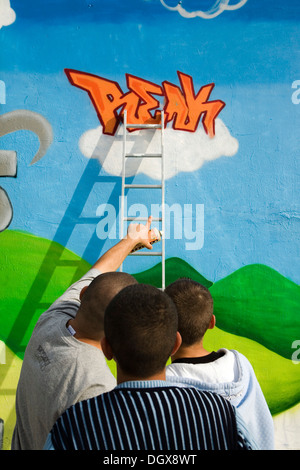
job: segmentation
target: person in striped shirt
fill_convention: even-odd
[[[222,449],[226,450],[241,449],[256,449],[255,441],[248,434],[243,422],[233,406],[224,398],[211,392],[201,391],[193,387],[180,387],[166,382],[166,364],[169,357],[177,351],[181,343],[181,337],[177,330],[178,326],[177,310],[172,300],[161,290],[147,284],[137,284],[123,288],[112,300],[105,311],[104,324],[105,337],[101,341],[102,349],[108,360],[115,359],[117,369],[117,385],[113,390],[90,399],[77,403],[66,410],[55,423],[44,446],[45,450],[183,450]]]

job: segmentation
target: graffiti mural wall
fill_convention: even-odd
[[[300,449],[299,193],[300,51],[300,4],[295,0],[285,3],[278,0],[127,0],[61,0],[43,1],[0,0],[0,342],[0,417],[4,423],[3,448],[9,450],[14,421],[14,396],[25,349],[38,316],[106,250],[120,238],[121,181],[125,115],[131,125],[152,124],[153,128],[129,128],[126,138],[129,151],[137,155],[152,155],[158,152],[162,130],[154,128],[163,120],[165,174],[165,266],[166,284],[179,277],[188,276],[208,286],[213,296],[217,326],[206,339],[208,349],[224,347],[241,351],[252,363],[274,419],[277,449]],[[160,217],[162,206],[156,191],[142,190],[126,192],[126,210],[130,217]],[[127,162],[125,172],[129,183],[159,185],[162,176],[159,159],[138,157]],[[122,268],[144,282],[161,285],[161,262],[153,256],[127,258]]]

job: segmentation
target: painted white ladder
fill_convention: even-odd
[[[128,217],[124,212],[124,207],[125,189],[147,189],[151,190],[156,189],[161,190],[161,217],[153,217],[153,222],[157,221],[161,223],[161,228],[160,230],[162,234],[161,241],[161,251],[147,250],[136,251],[130,254],[130,256],[161,256],[162,274],[162,289],[165,288],[165,211],[165,182],[164,139],[164,112],[161,110],[161,122],[158,124],[131,124],[127,122],[127,110],[124,111],[123,135],[122,175],[121,202],[120,232],[123,239],[124,234],[124,223],[128,221],[147,221],[147,218],[139,217]],[[126,158],[161,158],[161,180],[160,184],[126,184]],[[161,152],[149,154],[145,153],[133,154],[135,153],[127,153],[127,149],[126,142],[128,128],[133,129],[161,129]],[[120,271],[122,271],[123,265],[120,266]]]

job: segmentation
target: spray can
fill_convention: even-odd
[[[149,230],[149,240],[151,245],[161,240],[162,236],[162,232],[157,229],[158,228],[151,228],[153,229]],[[138,243],[131,252],[132,253],[145,247],[142,243]]]

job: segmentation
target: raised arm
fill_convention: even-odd
[[[146,224],[135,224],[133,223],[129,225],[126,236],[101,256],[92,267],[97,269],[103,273],[106,272],[116,271],[120,266],[125,259],[133,249],[138,243],[142,243],[147,249],[152,249],[152,246],[149,241],[149,232],[152,220],[152,218],[150,215]]]

